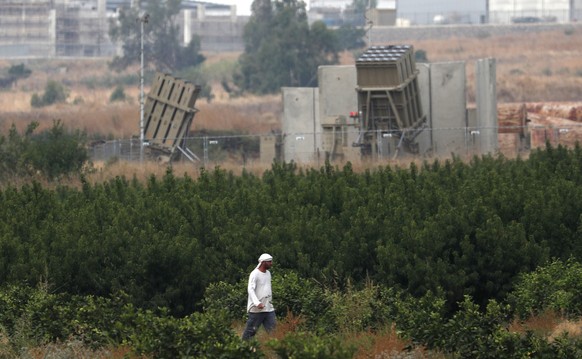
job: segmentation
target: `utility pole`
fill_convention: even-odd
[[[368,40],[368,47],[372,47],[372,42],[371,31],[373,26],[373,22],[369,17],[372,11],[372,1],[368,0],[368,3],[364,12],[365,26],[369,26],[366,30],[365,29]]]
[[[141,33],[140,64],[141,62],[140,69],[140,124],[139,122],[140,130],[140,162],[143,162],[144,156],[144,144],[145,140],[144,127],[144,25],[148,23],[149,19],[149,14],[145,13],[144,15],[139,18],[141,25]]]

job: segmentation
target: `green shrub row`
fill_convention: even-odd
[[[521,313],[534,314],[549,310],[556,310],[575,318],[581,317],[573,311],[580,307],[582,278],[579,274],[580,264],[573,261],[555,261],[520,278],[509,301],[501,303],[491,299],[483,309],[468,296],[458,303],[455,313],[449,313],[443,292],[435,293],[429,292],[420,297],[414,297],[404,291],[368,283],[359,289],[349,285],[342,289],[325,287],[310,279],[302,279],[295,273],[274,271],[273,278],[274,301],[280,321],[292,312],[292,318],[299,318],[298,334],[275,344],[278,349],[284,348],[289,353],[298,348],[296,341],[310,343],[318,347],[321,343],[312,342],[311,335],[320,335],[324,338],[340,338],[358,333],[377,332],[394,325],[403,340],[409,340],[415,346],[464,358],[576,358],[582,356],[582,338],[563,333],[553,340],[529,331],[518,333],[509,331],[510,323],[526,318]],[[204,298],[205,312],[219,312],[226,309],[229,320],[239,320],[244,317],[246,299],[245,293],[245,281],[232,285],[221,282],[213,284],[209,287]],[[339,348],[328,342],[326,350],[335,349],[349,352],[349,345]],[[556,302],[555,298],[571,298],[568,302]]]
[[[512,289],[520,273],[528,273],[552,258],[579,260],[582,255],[580,214],[582,210],[582,149],[549,148],[535,152],[526,160],[509,160],[502,157],[477,157],[470,163],[453,160],[403,168],[381,167],[361,173],[355,172],[349,163],[339,170],[329,164],[319,169],[300,169],[293,164],[275,164],[260,177],[247,173],[237,176],[221,169],[203,170],[199,178],[178,177],[171,170],[162,178],[152,177],[145,183],[120,177],[104,183],[91,184],[84,182],[81,188],[61,186],[51,190],[35,183],[18,188],[9,186],[0,191],[0,282],[5,283],[29,283],[34,286],[42,279],[52,289],[72,294],[105,296],[123,289],[138,308],[168,307],[175,315],[185,315],[200,309],[206,286],[219,281],[233,284],[248,276],[261,252],[269,252],[275,257],[275,268],[291,269],[301,276],[344,288],[349,282],[357,287],[369,280],[384,286],[399,288],[417,297],[442,289],[450,313],[467,294],[483,308],[491,298],[501,302]]]
[[[72,339],[81,340],[87,347],[98,348],[125,345],[131,348],[134,353],[161,358],[253,358],[257,357],[252,347],[253,342],[245,342],[230,328],[230,324],[220,312],[209,314],[196,313],[182,318],[173,317],[163,308],[155,311],[136,309],[122,293],[110,298],[87,296],[71,296],[63,294],[52,294],[25,286],[9,286],[0,290],[0,324],[3,336],[8,339],[8,343],[0,344],[11,348],[3,348],[2,352],[16,354],[25,349],[57,342],[65,342]]]
[[[123,292],[107,298],[92,296],[73,296],[66,294],[50,294],[45,289],[33,289],[27,286],[7,286],[0,289],[0,332],[9,342],[2,344],[1,352],[16,352],[27,348],[75,339],[94,349],[124,345],[137,354],[161,358],[217,358],[260,358],[268,350],[283,358],[352,358],[357,348],[344,339],[363,333],[378,332],[394,325],[400,337],[411,342],[411,348],[420,347],[433,352],[464,358],[578,358],[582,353],[582,339],[563,333],[552,340],[530,331],[519,333],[509,331],[509,324],[520,317],[520,313],[556,309],[552,300],[567,291],[572,299],[579,295],[582,280],[577,263],[556,261],[521,278],[509,304],[492,300],[482,309],[467,295],[453,314],[448,312],[443,293],[428,293],[418,298],[400,290],[368,283],[364,287],[355,288],[348,284],[344,289],[326,287],[312,279],[305,279],[290,271],[281,271],[273,277],[274,300],[279,320],[298,318],[298,326],[279,339],[270,339],[262,349],[255,341],[245,342],[231,329],[231,324],[245,318],[245,291],[244,280],[233,286],[220,281],[208,287],[204,300],[204,311],[179,318],[172,316],[168,309],[147,310],[136,308]],[[556,283],[565,276],[572,288],[564,288],[559,284],[540,289],[530,284],[545,281]],[[570,307],[580,307],[580,302],[571,302]],[[532,296],[540,299],[535,303],[531,303]]]

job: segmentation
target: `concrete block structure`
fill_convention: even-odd
[[[441,156],[449,156],[453,153],[458,154],[465,154],[466,145],[466,85],[465,62],[449,62],[447,63],[436,63],[430,64],[429,73],[429,84],[425,84],[429,87],[430,128],[433,146],[432,151],[434,155]]]
[[[422,112],[427,115],[426,124],[426,129],[419,134],[417,138],[417,142],[419,146],[419,154],[422,155],[431,153],[433,148],[432,137],[432,133],[430,130],[432,127],[430,112],[431,105],[430,92],[430,65],[423,63],[417,63],[416,67],[418,71],[419,94],[421,99]]]
[[[495,59],[489,58],[487,59],[481,59],[476,62],[476,78],[477,82],[476,89],[476,113],[477,129],[479,137],[480,146],[479,148],[481,153],[495,153],[499,150],[498,131],[498,121],[496,99],[496,63]]]
[[[283,148],[282,160],[289,162],[293,161],[297,163],[313,163],[318,160],[319,152],[317,133],[320,127],[319,114],[319,92],[317,88],[296,88],[284,87],[282,90],[283,101],[284,105],[282,126]]]
[[[352,146],[357,140],[359,132],[356,127],[355,118],[348,115],[352,112],[357,111],[358,105],[356,91],[356,74],[354,66],[321,66],[318,70],[318,82],[325,85],[319,87],[320,108],[319,115],[321,126],[321,133],[317,136],[318,146],[329,160],[354,160],[359,158],[359,148]]]
[[[421,158],[434,156],[447,158],[454,154],[461,156],[469,154],[494,153],[498,149],[496,101],[495,90],[495,59],[484,59],[477,62],[477,97],[476,109],[467,110],[465,62],[456,62],[417,64],[418,91],[421,99],[422,114],[426,114],[426,125],[417,137],[419,151],[415,156]],[[361,159],[360,147],[352,147],[360,135],[358,121],[349,115],[357,105],[356,66],[325,66],[318,69],[319,88],[283,88],[283,117],[282,121],[283,133],[282,159],[302,163],[313,163],[324,159],[344,161],[356,161]],[[379,136],[377,149],[382,151],[394,141]]]

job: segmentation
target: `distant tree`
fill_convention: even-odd
[[[317,68],[321,65],[337,64],[338,60],[337,40],[332,31],[328,29],[324,23],[316,22],[309,26],[304,2],[296,0],[255,0],[252,5],[252,15],[245,27],[243,37],[245,45],[244,53],[239,58],[240,68],[234,76],[234,82],[241,92],[247,91],[253,93],[264,94],[277,92],[283,86],[317,86]]]
[[[337,38],[339,50],[350,50],[359,49],[365,47],[366,43],[363,38],[366,34],[366,32],[363,28],[345,24],[335,30],[335,34]]]
[[[60,83],[50,80],[52,81],[48,81],[42,98],[44,105],[48,105],[61,102],[65,102],[69,94],[66,88]]]
[[[181,0],[173,0],[161,1],[155,0],[142,0],[139,7],[125,8],[121,11],[117,20],[112,20],[109,33],[112,41],[122,43],[124,55],[115,57],[110,64],[111,69],[122,70],[135,63],[139,63],[141,56],[141,29],[142,21],[147,21],[144,26],[144,60],[151,64],[156,71],[174,71],[201,64],[206,58],[200,54],[200,40],[199,36],[194,36],[190,43],[185,47],[180,44],[180,29],[176,20],[181,8]],[[148,17],[144,17],[147,12]]]
[[[357,12],[363,14],[369,9],[372,9],[377,7],[378,0],[353,0],[350,6],[352,8]]]
[[[18,80],[27,78],[31,75],[32,71],[32,70],[28,68],[22,63],[18,65],[13,65],[9,68],[8,72],[9,76],[15,84],[16,84]]]
[[[35,93],[31,99],[31,107],[41,107],[46,106],[57,103],[65,102],[69,95],[68,90],[62,84],[57,82],[53,80],[49,80],[45,86],[45,90],[42,96]]]
[[[23,79],[29,77],[33,71],[28,68],[27,69],[23,63],[18,65],[13,65],[9,68],[8,72],[8,76],[0,78],[0,88],[7,88],[14,85],[19,79]]]
[[[421,49],[419,49],[415,51],[415,61],[421,63],[427,63],[429,62],[426,51]]]
[[[9,176],[17,176],[23,174],[24,170],[23,162],[21,156],[28,147],[32,135],[34,131],[38,126],[38,122],[31,122],[22,135],[17,130],[13,123],[6,138],[0,134],[0,180],[1,180]]]
[[[367,12],[369,9],[373,9],[377,7],[377,0],[353,0],[351,4],[347,7],[345,15],[346,19],[345,23],[354,26],[367,26]]]
[[[60,120],[55,120],[51,129],[35,134],[34,132],[38,127],[38,122],[31,122],[21,135],[13,124],[9,132],[8,137],[0,136],[0,180],[14,176],[23,176],[41,174],[49,179],[54,179],[64,174],[79,173],[89,158],[85,145],[86,141],[86,136],[83,132],[66,130]]]
[[[34,93],[31,97],[31,106],[35,108],[42,107],[43,105],[43,103],[41,97],[38,93]]]
[[[80,173],[83,167],[89,158],[87,150],[85,146],[86,140],[86,135],[79,131],[67,131],[60,120],[55,120],[52,128],[33,137],[28,145],[26,150],[23,155],[25,162],[32,168],[40,172],[48,179],[54,179],[61,175],[75,173]]]
[[[27,78],[31,75],[32,71],[31,69],[24,67],[26,66],[22,63],[18,65],[14,65],[10,67],[8,72],[10,76],[16,79],[20,79]]]
[[[109,100],[109,102],[121,102],[125,101],[127,97],[124,91],[124,88],[120,85],[119,84],[111,94]]]

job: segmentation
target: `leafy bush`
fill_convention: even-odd
[[[10,76],[16,79],[28,78],[31,74],[32,70],[28,68],[22,63],[18,65],[13,65],[9,68],[8,73]]]
[[[436,295],[430,292],[420,298],[415,298],[400,292],[397,297],[393,302],[395,309],[394,317],[396,325],[401,332],[404,338],[412,340],[413,344],[425,346],[430,349],[439,348],[444,348],[448,339],[447,334],[441,329],[445,327],[446,319],[446,314],[445,301],[441,295]]]
[[[378,288],[369,283],[363,289],[357,290],[350,285],[343,291],[328,291],[324,297],[331,298],[331,304],[329,310],[329,315],[338,330],[343,333],[353,333],[366,331],[379,326],[376,320],[382,317],[376,316],[376,310],[379,305],[375,303],[378,297]]]
[[[119,84],[111,94],[109,100],[109,102],[122,102],[126,100],[126,95],[124,91],[124,88],[120,85]]]
[[[31,106],[35,108],[43,107],[44,105],[43,101],[40,95],[36,93],[34,93],[31,97]]]
[[[536,335],[532,332],[521,334],[507,331],[508,323],[512,320],[510,306],[491,301],[485,310],[481,310],[468,296],[459,305],[459,310],[452,316],[447,316],[444,310],[444,301],[429,293],[422,298],[401,297],[396,303],[396,321],[397,327],[405,337],[411,339],[413,343],[429,349],[433,349],[463,358],[522,358],[526,357],[539,358],[578,358],[582,342],[578,339],[562,336],[558,341],[551,341]]]
[[[17,351],[23,348],[75,339],[81,340],[85,345],[94,349],[109,345],[127,344],[137,353],[163,358],[255,358],[259,355],[253,351],[249,342],[242,341],[230,327],[230,323],[222,313],[194,314],[182,319],[169,316],[167,310],[145,311],[137,309],[130,304],[126,295],[121,293],[110,298],[90,296],[71,296],[64,294],[52,294],[42,289],[35,289],[25,286],[9,286],[0,290],[0,327],[13,348],[5,348],[9,352]]]
[[[569,36],[573,35],[576,31],[574,27],[568,27],[564,29],[564,34],[568,36]]]
[[[310,279],[302,278],[294,271],[282,270],[275,273],[273,279],[273,289],[274,303],[276,307],[278,316],[285,317],[290,313],[296,316],[300,316],[305,319],[305,324],[308,329],[314,329],[328,323],[321,323],[331,305],[330,297],[326,295],[322,287]]]
[[[73,173],[80,173],[83,167],[89,158],[87,150],[84,145],[86,141],[86,135],[79,131],[70,132],[65,129],[61,121],[59,120],[53,122],[53,127],[49,130],[38,135],[33,138],[23,156],[27,163],[50,179],[54,179],[61,175]]]
[[[26,68],[24,64],[15,65],[11,66],[8,70],[8,77],[0,77],[0,88],[8,88],[12,86],[20,79],[29,77],[32,72],[30,69]]]
[[[12,125],[6,138],[0,134],[0,180],[13,176],[17,176],[26,175],[27,170],[22,157],[24,152],[26,152],[30,145],[33,132],[38,126],[37,122],[30,123],[22,134],[19,134],[14,124]]]
[[[36,107],[41,107],[51,105],[57,103],[62,103],[67,101],[69,94],[66,88],[61,84],[53,80],[49,80],[46,85],[42,97],[35,93],[31,99],[31,106]]]
[[[569,317],[580,317],[582,314],[582,308],[579,303],[582,303],[582,263],[571,259],[564,262],[560,260],[555,260],[544,266],[539,267],[533,272],[523,274],[510,297],[511,302],[515,305],[516,311],[521,318],[527,318],[532,315],[540,313],[546,310],[552,310],[561,313],[562,316]]]
[[[185,318],[179,319],[167,315],[155,316],[149,311],[138,314],[135,331],[130,340],[137,353],[149,355],[158,358],[219,358],[232,359],[257,357],[251,342],[243,341],[233,332],[225,316],[217,312],[203,314],[195,313]]]
[[[226,311],[227,319],[231,321],[243,319],[246,315],[247,297],[247,282],[241,280],[235,286],[221,281],[220,282],[212,283],[206,288],[202,304],[205,312],[217,312]]]
[[[339,337],[317,335],[312,333],[300,332],[287,334],[282,340],[272,340],[267,343],[268,347],[272,348],[281,359],[352,359],[357,349],[353,346],[342,342]]]
[[[82,187],[43,188],[40,184],[4,189],[0,198],[0,281],[6,283],[37,282],[49,272],[51,283],[69,293],[107,295],[123,289],[137,308],[168,307],[174,315],[183,316],[200,309],[206,287],[220,281],[240,285],[240,291],[228,300],[244,302],[247,265],[256,261],[257,252],[270,252],[277,260],[272,284],[285,277],[285,270],[293,270],[297,277],[286,277],[290,290],[283,285],[274,293],[278,311],[291,310],[296,315],[321,312],[325,316],[332,297],[319,294],[335,277],[339,283],[353,282],[357,297],[368,279],[380,287],[399,288],[416,297],[441,290],[445,313],[452,316],[467,294],[483,309],[492,298],[501,303],[513,289],[519,274],[533,270],[551,257],[582,258],[580,214],[582,210],[582,149],[549,148],[544,151],[534,151],[526,161],[490,157],[476,158],[469,164],[457,160],[400,168],[381,167],[374,171],[356,174],[348,164],[342,170],[328,165],[319,169],[299,169],[296,165],[276,163],[260,177],[246,172],[239,176],[219,168],[201,171],[199,178],[177,177],[170,172],[161,178],[152,177],[145,183],[120,177],[100,184],[83,183]],[[39,137],[12,132],[0,146],[1,161],[28,173],[46,170],[21,156]],[[64,151],[38,150],[36,156],[50,154],[54,158]],[[385,318],[390,312],[375,304]],[[230,302],[220,303],[219,309],[229,309]],[[365,319],[366,326],[378,321]]]
[[[60,120],[55,120],[52,128],[35,135],[34,130],[38,127],[38,123],[34,122],[28,125],[27,129],[22,134],[18,133],[14,125],[11,128],[7,139],[0,134],[0,180],[13,176],[42,175],[48,179],[55,179],[63,175],[77,174],[81,173],[89,158],[85,145],[86,141],[86,135],[79,131],[67,131]]]
[[[111,343],[121,343],[128,338],[133,326],[133,318],[136,312],[132,305],[127,302],[127,296],[120,294],[111,298],[72,296],[65,294],[52,294],[43,289],[35,289],[25,286],[9,286],[0,289],[0,307],[3,313],[0,317],[0,324],[13,345],[36,345],[76,338],[93,347],[99,347]]]

